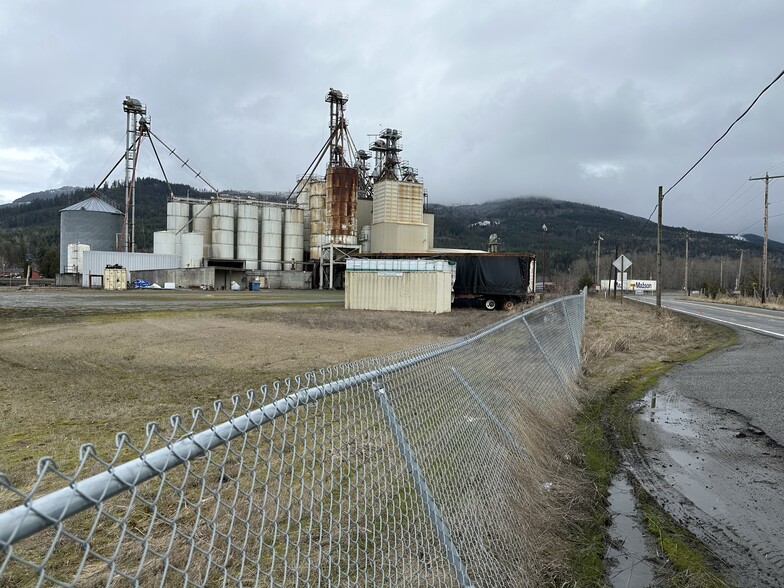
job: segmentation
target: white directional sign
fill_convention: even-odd
[[[632,265],[632,261],[623,255],[620,255],[612,264],[616,269],[622,272],[626,272],[627,269]]]

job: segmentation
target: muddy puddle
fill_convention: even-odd
[[[671,381],[665,380],[646,396],[644,407],[639,410],[639,444],[624,456],[637,480],[677,520],[689,529],[715,554],[729,581],[736,586],[763,587],[784,585],[784,491],[784,450],[761,430],[751,425],[738,413],[713,408],[684,396]]]
[[[653,563],[656,558],[653,541],[648,535],[640,520],[632,487],[625,472],[615,476],[610,488],[609,505],[612,521],[609,531],[610,537],[610,546],[606,555],[609,584],[614,588],[645,588],[655,585],[655,569]]]

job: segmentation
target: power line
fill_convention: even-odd
[[[750,188],[750,184],[745,181],[735,190],[735,192],[731,195],[712,213],[707,217],[703,221],[703,228],[707,222],[718,214],[718,212],[732,200],[737,195],[738,198],[743,194]],[[740,190],[746,186],[746,190],[742,192]]]
[[[674,184],[661,195],[662,199],[695,169],[707,156],[722,139],[728,135],[730,131],[752,108],[764,93],[768,90],[782,77],[784,77],[784,70],[782,70],[757,96],[745,110],[732,123],[727,129],[709,148]],[[658,208],[659,204],[657,204],[643,225],[643,230]]]
[[[730,131],[752,108],[764,93],[776,83],[780,78],[784,76],[784,70],[782,70],[757,96],[746,109],[709,148],[675,183],[669,189],[665,191],[662,197],[664,197],[682,181],[713,149]]]
[[[736,216],[749,208],[749,207],[756,199],[758,197],[762,195],[762,190],[753,190],[754,185],[745,181],[746,186],[742,192],[740,192],[736,198],[735,206],[725,212],[730,216]],[[706,218],[702,226],[703,230],[707,230],[725,220],[725,216],[720,219],[715,219],[709,224],[705,224],[709,219],[714,217],[715,213]],[[740,198],[745,195],[749,196],[742,200]],[[717,208],[716,214],[719,210]]]

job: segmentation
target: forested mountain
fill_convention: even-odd
[[[105,200],[120,211],[125,209],[125,186],[116,181],[97,190],[93,188],[73,188],[51,197],[40,197],[30,200],[25,197],[11,204],[0,206],[0,260],[9,265],[21,267],[28,260],[33,260],[45,276],[52,277],[59,269],[59,213],[62,209],[95,195]],[[151,178],[139,178],[136,183],[136,237],[139,251],[152,251],[153,233],[166,228],[166,204],[170,189],[164,181]],[[208,198],[209,194],[183,184],[172,184],[172,191],[179,196],[191,195],[197,197],[201,194]],[[52,193],[48,191],[40,194]]]
[[[646,279],[655,275],[656,224],[642,218],[594,206],[536,197],[526,197],[468,205],[451,205],[429,204],[429,210],[435,214],[435,246],[441,248],[467,248],[485,250],[491,233],[499,236],[501,252],[529,252],[537,254],[543,267],[546,238],[548,272],[554,277],[559,274],[575,279],[585,274],[595,277],[598,234],[602,234],[600,270],[606,279],[616,249],[634,261],[632,275]],[[40,193],[34,198],[23,198],[12,204],[0,206],[0,260],[7,264],[21,266],[28,259],[33,259],[46,275],[54,276],[59,264],[59,210],[96,194],[120,210],[124,210],[125,188],[119,181],[96,190],[89,188],[64,188]],[[664,227],[663,236],[664,266],[669,287],[682,287],[684,279],[685,238],[689,236],[690,256],[695,285],[705,281],[721,282],[726,287],[733,287],[737,275],[741,249],[745,250],[744,275],[759,267],[761,239],[751,234],[746,242],[718,234],[694,232],[682,227]],[[154,231],[166,229],[166,203],[170,190],[164,181],[151,178],[137,179],[136,202],[136,234],[139,251],[151,251]],[[775,288],[780,278],[784,290],[784,273],[777,271],[784,266],[784,245],[772,241],[769,245],[772,284]],[[173,184],[172,191],[178,196],[210,197],[210,193],[182,184]],[[279,198],[280,194],[264,193],[266,198]],[[753,284],[755,276],[749,276],[746,281]],[[541,225],[547,225],[546,236]]]
[[[433,204],[429,209],[436,214],[435,243],[437,247],[486,249],[490,234],[496,234],[501,242],[499,250],[503,252],[533,252],[539,259],[540,270],[544,270],[544,253],[546,247],[548,276],[556,280],[575,283],[584,276],[596,279],[597,236],[602,235],[600,268],[602,280],[609,278],[612,261],[617,254],[624,254],[634,261],[630,276],[647,279],[655,278],[656,221],[648,222],[643,218],[595,206],[536,197],[525,197],[470,205],[448,206]],[[746,283],[751,290],[758,285],[763,240],[755,235],[744,235],[743,240],[719,234],[696,232],[683,227],[664,226],[663,231],[663,279],[665,288],[682,288],[685,281],[685,249],[688,236],[690,255],[690,287],[699,288],[706,284],[716,288],[734,289],[737,280],[740,288]],[[784,290],[784,244],[769,240],[769,264],[772,287],[778,291]],[[744,250],[744,266],[740,266],[740,250]],[[547,225],[546,235],[542,228]]]

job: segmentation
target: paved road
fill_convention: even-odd
[[[699,361],[676,367],[664,379],[668,388],[689,397],[694,398],[714,407],[730,410],[744,417],[752,425],[760,428],[780,444],[784,443],[784,312],[703,302],[685,301],[681,298],[663,297],[662,305],[678,312],[724,324],[737,330],[739,334],[738,345],[707,356]],[[642,301],[655,304],[655,299]]]
[[[735,328],[742,328],[759,334],[777,338],[784,339],[784,312],[763,309],[690,300],[687,298],[662,296],[662,306],[684,314],[714,321]],[[642,298],[637,297],[632,300],[655,304],[655,298],[646,296]]]

